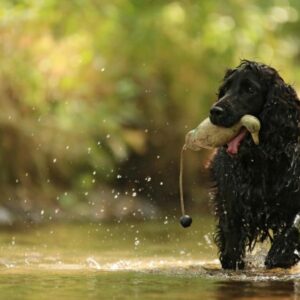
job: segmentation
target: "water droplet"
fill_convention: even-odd
[[[208,245],[211,246],[212,243],[207,233],[206,235],[204,235],[205,240]]]

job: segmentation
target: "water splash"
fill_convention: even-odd
[[[261,266],[261,261],[256,265],[247,266],[245,270],[222,270],[218,260],[208,260],[186,259],[186,257],[181,259],[168,257],[168,258],[157,257],[153,259],[149,258],[121,259],[117,260],[105,261],[100,257],[76,257],[77,260],[59,256],[44,256],[39,253],[28,253],[24,256],[13,260],[0,260],[0,268],[2,273],[9,272],[21,273],[36,272],[76,272],[89,272],[94,271],[117,272],[137,272],[163,274],[169,276],[196,277],[208,278],[216,280],[243,281],[251,281],[255,282],[262,281],[279,281],[300,280],[300,264],[288,270],[280,269],[267,270]],[[260,257],[263,253],[259,253],[254,257]]]
[[[86,260],[87,263],[89,268],[91,268],[95,269],[100,270],[101,268],[100,264],[93,258],[92,257],[88,257]]]

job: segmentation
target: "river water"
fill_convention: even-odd
[[[248,266],[245,271],[221,271],[218,263],[216,250],[212,240],[213,220],[207,217],[195,220],[191,229],[182,229],[174,218],[165,217],[159,220],[142,222],[126,221],[118,221],[110,223],[94,223],[52,224],[29,226],[25,225],[15,229],[3,229],[0,233],[0,299],[169,299],[297,299],[300,292],[300,267],[297,266],[290,270],[276,270],[266,271],[263,266],[263,259],[266,253],[266,245],[247,258]]]

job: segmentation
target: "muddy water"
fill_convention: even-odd
[[[140,222],[115,222],[108,224],[50,224],[29,228],[25,226],[16,230],[1,230],[0,235],[0,299],[297,299],[300,292],[300,267],[296,266],[291,271],[279,270],[266,271],[263,267],[263,261],[266,251],[264,247],[257,249],[256,253],[247,258],[248,266],[247,271],[227,272],[220,270],[214,245],[212,241],[213,221],[209,218],[196,219],[191,229],[181,229],[175,220],[169,217],[154,221]]]

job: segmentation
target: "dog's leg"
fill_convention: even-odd
[[[227,218],[220,218],[219,223],[215,237],[216,243],[219,249],[219,256],[221,264],[223,269],[244,269],[244,263],[243,259],[245,250],[245,238],[240,230],[240,226],[234,226],[234,224],[228,224]]]
[[[273,243],[265,261],[266,268],[270,269],[271,268],[281,267],[282,268],[288,268],[292,266],[297,263],[300,259],[300,255],[298,251],[300,250],[300,213],[298,213],[294,219],[292,226],[283,231],[283,232],[274,239]]]

